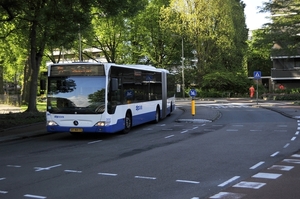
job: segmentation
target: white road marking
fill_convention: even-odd
[[[228,184],[241,177],[239,176],[235,176],[230,179],[218,185],[219,187],[223,187]]]
[[[198,184],[201,182],[195,181],[181,180],[176,180],[176,182],[189,183],[194,184]]]
[[[269,173],[265,173],[261,172],[262,173],[258,173],[252,176],[253,178],[257,178],[272,179],[276,179],[282,175],[282,174]]]
[[[261,131],[263,130],[249,130],[252,132],[256,132]]]
[[[167,139],[173,137],[174,137],[174,135],[170,135],[165,137]]]
[[[225,131],[238,131],[238,129],[228,129]]]
[[[233,187],[242,188],[258,189],[264,186],[265,184],[266,186],[266,183],[254,182],[250,182],[242,181],[240,182],[233,186]]]
[[[27,194],[23,196],[26,197],[33,198],[44,199],[48,197],[35,195]]]
[[[296,131],[295,135],[299,135],[299,131]]]
[[[287,125],[277,125],[277,127],[287,127]]]
[[[300,130],[300,127],[298,127],[297,130]]]
[[[0,181],[3,180],[7,179],[5,178],[0,178]]]
[[[160,126],[166,126],[166,124],[159,124],[161,125],[157,125]]]
[[[153,128],[145,128],[142,130],[153,130]]]
[[[269,168],[267,169],[271,169],[285,171],[289,171],[295,167],[293,166],[288,166],[278,165],[274,165]]]
[[[135,178],[142,179],[154,180],[157,178],[153,177],[141,176],[135,176]]]
[[[0,189],[0,194],[7,194],[9,192],[7,191],[1,191]]]
[[[287,143],[283,148],[287,148],[290,144],[291,143]]]
[[[284,159],[283,162],[292,163],[296,164],[300,164],[300,160],[298,159]]]
[[[103,140],[98,140],[96,141],[88,142],[88,144],[92,144],[97,143],[102,141]]]
[[[296,137],[294,137],[290,140],[292,141],[296,140]]]
[[[219,192],[219,193],[214,195],[209,198],[214,199],[220,199],[224,198],[225,199],[230,198],[235,199],[239,199],[245,196],[245,194],[238,193],[224,192]]]
[[[193,130],[197,129],[199,127],[194,127]]]
[[[22,166],[18,165],[7,165],[7,167],[20,168]]]
[[[180,133],[183,134],[189,131],[187,130],[183,131]]]
[[[36,171],[50,170],[51,169],[57,167],[62,166],[62,164],[57,164],[59,165],[56,165],[48,167],[42,168],[44,167],[35,167],[33,168],[37,170]]]
[[[74,173],[82,173],[82,171],[72,170],[64,170],[65,172]]]
[[[108,176],[117,176],[119,174],[109,173],[98,173],[99,175]]]
[[[262,161],[249,168],[250,169],[255,169],[266,162]]]
[[[274,157],[278,154],[279,154],[279,151],[276,152],[269,156]]]
[[[290,157],[299,158],[300,158],[300,154],[295,154]]]
[[[281,129],[277,130],[277,129],[273,131],[275,132],[287,132],[287,130],[279,130]]]

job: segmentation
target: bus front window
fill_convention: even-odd
[[[97,114],[105,112],[105,76],[71,76],[69,77],[49,77],[48,84],[47,109],[51,113],[68,113],[72,114],[76,113],[81,114]]]

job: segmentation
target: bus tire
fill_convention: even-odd
[[[160,120],[160,110],[158,106],[156,109],[155,116],[154,123],[158,123]]]
[[[123,133],[125,134],[129,133],[130,130],[132,126],[132,118],[130,113],[128,112],[127,112],[124,119],[124,128]]]

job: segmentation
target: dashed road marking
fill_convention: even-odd
[[[258,178],[271,179],[275,179],[279,178],[282,174],[270,173],[265,173],[261,172],[259,173],[258,173],[252,176],[254,178]]]
[[[274,157],[279,154],[279,151],[276,152],[269,156]]]
[[[88,142],[88,144],[92,144],[97,143],[102,141],[103,140],[98,140],[96,141]]]
[[[290,157],[299,158],[300,158],[300,154],[294,154]]]
[[[18,165],[7,165],[7,167],[20,168],[22,166]]]
[[[300,164],[300,160],[298,159],[284,159],[283,162],[289,163]]]
[[[117,176],[119,174],[111,173],[98,173],[99,175],[108,176]]]
[[[266,183],[254,182],[253,182],[242,181],[238,183],[233,186],[233,187],[242,188],[258,189],[264,186],[265,184],[266,186]]]
[[[188,183],[193,184],[198,184],[201,182],[196,181],[182,180],[176,180],[176,182]]]
[[[46,196],[42,196],[36,195],[27,194],[23,196],[25,197],[32,198],[43,199],[48,198]]]
[[[9,192],[7,191],[1,191],[0,189],[0,194],[7,194]]]
[[[266,162],[262,161],[258,163],[249,168],[250,169],[255,169],[265,163]]]
[[[283,148],[287,148],[290,144],[291,143],[287,143]]]
[[[214,195],[209,198],[214,199],[226,199],[230,198],[235,199],[239,199],[245,196],[245,194],[239,193],[223,192],[219,192],[219,193]]]
[[[296,137],[294,137],[290,140],[292,141],[296,140]]]
[[[35,171],[40,171],[49,170],[53,168],[62,166],[62,164],[57,164],[59,165],[56,165],[48,167],[42,168],[44,167],[35,167],[33,168],[37,170]]]
[[[142,179],[152,180],[156,180],[156,177],[152,177],[142,176],[135,176],[135,178]]]
[[[294,168],[294,166],[290,166],[278,165],[274,165],[269,168],[267,169],[271,169],[285,171],[289,171]]]
[[[167,139],[173,137],[174,137],[174,135],[170,135],[165,137]]]
[[[238,179],[239,178],[241,177],[239,176],[235,176],[230,179],[218,185],[219,187],[223,187],[232,182]]]
[[[65,172],[72,173],[82,173],[82,171],[74,170],[64,170]]]
[[[3,180],[7,179],[5,178],[0,178],[0,181]]]

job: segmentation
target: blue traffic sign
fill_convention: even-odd
[[[261,71],[254,71],[253,75],[254,79],[260,79],[261,77]]]
[[[195,97],[197,95],[197,91],[195,89],[191,89],[189,92],[189,94],[191,97]]]

